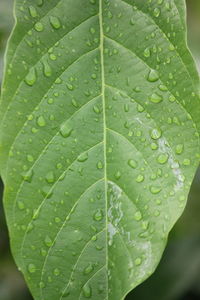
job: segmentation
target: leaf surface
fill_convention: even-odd
[[[23,273],[35,300],[87,299],[98,299],[121,300],[132,289],[152,274],[160,259],[170,230],[183,211],[189,190],[199,159],[199,130],[200,126],[199,77],[186,44],[185,11],[184,1],[98,0],[79,0],[35,1],[17,1],[15,9],[16,15],[16,25],[8,46],[1,105],[1,173],[5,185],[4,202],[13,253],[17,264]]]

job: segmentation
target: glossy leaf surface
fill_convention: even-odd
[[[26,280],[35,300],[88,299],[98,299],[121,300],[133,288],[143,281],[154,271],[164,249],[169,231],[183,211],[189,190],[199,159],[199,131],[200,125],[199,78],[186,44],[185,11],[184,1],[140,0],[98,0],[72,0],[16,0],[17,23],[9,43],[1,106],[1,172],[5,186],[4,201],[14,257]]]

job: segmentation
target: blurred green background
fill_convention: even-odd
[[[196,175],[191,189],[187,206],[183,215],[177,223],[170,235],[169,242],[162,259],[155,273],[146,281],[138,287],[126,297],[126,300],[196,300],[200,300],[200,168]],[[10,253],[8,234],[1,200],[0,205],[0,300],[31,300],[32,298],[28,290],[20,273],[17,269]],[[188,19],[188,42],[200,72],[200,0],[187,0]],[[0,82],[2,81],[3,61],[3,57],[7,40],[13,25],[13,18],[12,14],[13,6],[13,0],[0,0]],[[0,190],[0,199],[2,199],[2,193],[3,187],[1,183]]]

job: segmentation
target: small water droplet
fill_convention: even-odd
[[[134,214],[134,218],[136,221],[140,221],[142,219],[142,215],[140,211],[138,211]]]
[[[59,276],[60,274],[60,270],[57,268],[55,268],[53,272],[55,276]]]
[[[48,235],[45,237],[45,241],[44,241],[47,247],[51,247],[53,244],[52,240]]]
[[[47,173],[45,177],[46,181],[49,183],[53,183],[55,180],[55,176],[53,172],[54,171],[51,171]]]
[[[137,266],[141,265],[142,261],[142,259],[138,257],[139,258],[136,258],[134,262],[136,266]]]
[[[17,201],[17,205],[20,210],[24,210],[25,208],[24,202],[22,201]]]
[[[149,99],[151,102],[156,104],[161,102],[162,100],[163,102],[163,97],[160,95],[156,93],[153,93],[149,98]]]
[[[29,72],[25,78],[26,85],[27,83],[29,86],[33,86],[36,81],[37,77],[35,68],[31,68]]]
[[[99,161],[97,164],[97,168],[99,169],[103,169],[103,165],[102,161]]]
[[[94,268],[92,264],[90,262],[86,268],[85,268],[83,272],[84,274],[88,274],[92,272]]]
[[[43,116],[39,116],[37,119],[37,125],[41,127],[44,127],[46,124],[46,122]]]
[[[137,162],[135,160],[131,159],[129,161],[128,159],[128,164],[131,168],[135,169],[137,166]]]
[[[118,171],[115,173],[115,177],[117,180],[121,178],[121,173],[122,172]]]
[[[35,273],[36,272],[36,268],[34,264],[29,264],[28,267],[28,271],[31,273]]]
[[[41,22],[37,22],[34,26],[35,30],[39,32],[42,32],[44,29],[44,27],[42,23]]]
[[[43,70],[44,74],[46,77],[50,77],[52,74],[52,70],[48,62],[46,61],[41,62],[43,63]]]
[[[136,179],[136,182],[140,183],[144,181],[144,176],[141,174],[139,174]]]
[[[182,153],[184,149],[184,145],[182,144],[178,144],[176,147],[176,154],[181,154]]]
[[[37,15],[37,11],[35,7],[33,6],[29,6],[29,12],[32,18],[33,16],[33,18],[37,17],[38,13]]]
[[[54,29],[58,29],[61,28],[61,23],[58,17],[54,16],[51,16],[49,17],[50,23]]]
[[[153,11],[153,15],[156,17],[159,17],[160,15],[160,9],[159,8],[155,8]]]
[[[154,128],[151,132],[151,138],[155,140],[159,139],[161,136],[162,135],[162,131],[160,129],[156,128]]]
[[[100,221],[103,219],[103,213],[101,209],[98,209],[95,213],[93,217],[95,219],[93,220]]]
[[[149,82],[156,82],[159,78],[158,72],[155,70],[151,69],[149,72],[148,77],[149,78],[147,78]]]
[[[87,160],[88,158],[88,154],[89,153],[85,152],[80,155],[79,156],[77,160],[80,162],[83,162]]]
[[[165,164],[168,160],[168,154],[163,154],[165,153],[161,154],[157,157],[157,162],[161,164]]]
[[[92,294],[92,290],[89,284],[85,284],[82,289],[84,297],[87,298],[91,298]]]
[[[151,186],[150,188],[150,192],[153,194],[157,194],[161,191],[161,187],[157,186]]]
[[[60,134],[65,138],[69,137],[71,135],[72,131],[72,129],[70,125],[66,122],[66,123],[63,124],[60,129]]]

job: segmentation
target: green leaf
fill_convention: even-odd
[[[30,0],[24,1],[17,0],[15,9],[17,18],[16,26],[9,43],[1,106],[1,172],[5,186],[4,201],[13,254],[17,264],[23,273],[35,300],[58,299],[98,299],[121,300],[132,289],[152,274],[160,259],[170,230],[183,211],[192,180],[199,162],[199,136],[200,126],[199,77],[186,44],[185,11],[184,1],[141,0],[111,1],[84,0],[84,4],[79,0],[34,1]]]

